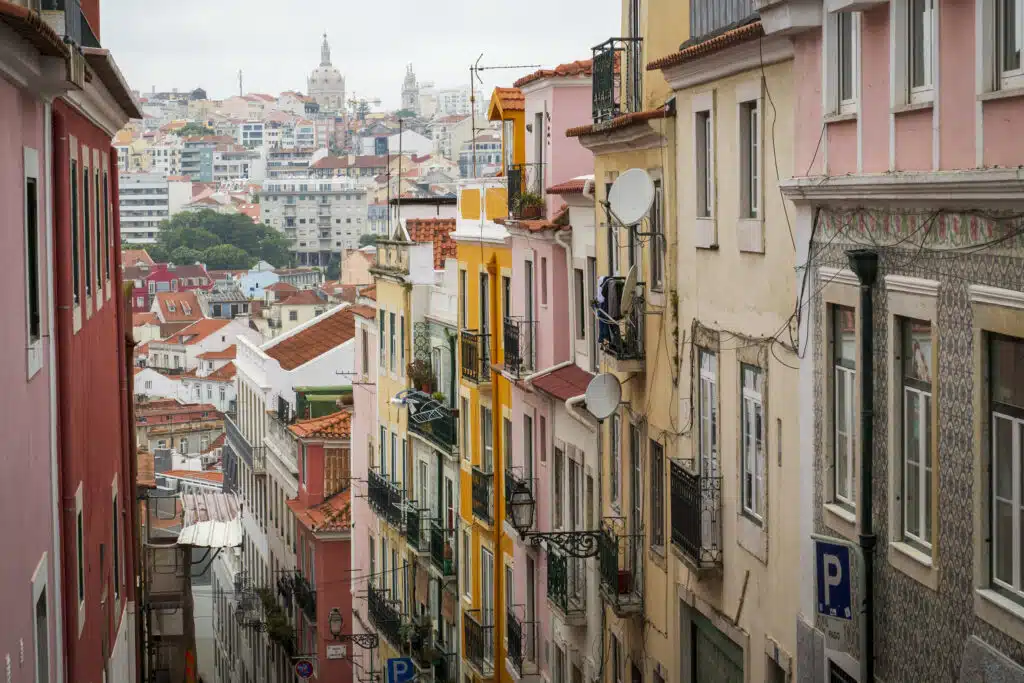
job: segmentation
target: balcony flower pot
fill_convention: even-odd
[[[543,213],[543,206],[523,206],[520,211],[520,218],[527,220],[538,219],[542,217]]]

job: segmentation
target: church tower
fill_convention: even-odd
[[[401,109],[412,111],[419,115],[419,87],[414,73],[412,64],[407,64],[407,71],[403,83],[401,98]]]
[[[346,107],[345,96],[345,80],[338,69],[333,66],[331,62],[330,48],[326,33],[324,33],[321,48],[321,60],[319,65],[311,74],[308,80],[308,93],[320,106],[322,112],[344,112]]]

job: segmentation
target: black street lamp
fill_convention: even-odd
[[[334,607],[330,611],[328,619],[329,630],[334,640],[340,642],[350,642],[359,647],[365,649],[373,649],[379,647],[379,639],[377,634],[371,633],[344,634],[341,632],[343,627],[343,616],[338,608]]]
[[[600,531],[542,532],[531,532],[535,516],[536,502],[529,487],[521,483],[516,483],[506,504],[510,509],[511,521],[525,543],[538,547],[542,541],[555,546],[562,552],[571,557],[583,559],[596,556],[599,548]]]

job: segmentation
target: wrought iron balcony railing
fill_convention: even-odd
[[[475,330],[463,330],[460,338],[461,352],[461,368],[463,378],[476,383],[486,383],[490,381],[490,333],[480,333]]]
[[[626,533],[624,520],[620,518],[610,518],[602,521],[599,542],[599,564],[601,579],[601,592],[606,602],[610,605],[617,616],[626,616],[642,611],[643,599],[643,535],[638,533]]]
[[[508,213],[510,217],[517,219],[535,219],[544,217],[546,206],[544,190],[544,163],[539,163],[509,165],[507,170],[508,184],[507,192],[508,200]]]
[[[599,45],[592,48],[593,66],[592,85],[592,108],[593,122],[598,123],[608,121],[620,115],[642,111],[643,105],[643,93],[642,76],[644,68],[642,61],[642,38],[612,38]]]
[[[443,528],[437,521],[433,521],[430,526],[430,551],[432,563],[441,573],[445,577],[454,577],[456,570],[457,543],[454,529]]]
[[[474,516],[490,524],[494,522],[494,472],[487,472],[474,465],[472,469],[472,510]]]
[[[481,609],[467,611],[463,613],[465,649],[465,658],[470,665],[475,668],[481,677],[488,678],[492,675],[494,668],[494,636],[493,615]]]
[[[371,585],[368,588],[368,612],[371,623],[381,636],[385,638],[397,649],[401,649],[401,645],[402,617],[392,602],[387,599],[385,590]]]
[[[547,555],[547,596],[554,607],[558,610],[565,621],[573,624],[580,618],[585,618],[586,601],[585,560],[566,556],[556,551],[550,550]]]
[[[720,568],[722,561],[721,492],[721,476],[704,476],[692,473],[673,460],[670,466],[671,541],[701,570]]]
[[[433,409],[434,411],[430,418],[419,421],[411,418],[408,422],[408,428],[427,439],[438,446],[450,456],[458,445],[458,420],[454,413],[440,402],[435,402],[431,400],[429,405],[414,405],[413,407],[417,412],[421,409]],[[409,398],[410,403],[415,403],[414,398]]]
[[[506,317],[503,322],[503,338],[504,367],[506,372],[517,378],[532,373],[535,369],[535,330],[536,322],[518,317]]]
[[[394,528],[403,533],[407,530],[403,527],[404,507],[404,496],[400,490],[383,476],[374,470],[370,470],[368,476],[368,496],[371,508],[383,519]]]
[[[316,623],[317,619],[316,614],[316,592],[305,578],[300,573],[296,573],[293,583],[293,589],[296,602],[307,618],[312,623]]]
[[[626,278],[609,278],[608,288],[617,288],[615,297],[606,297],[604,304],[596,306],[599,323],[599,341],[603,351],[619,361],[636,361],[644,359],[645,283],[637,283],[632,299],[627,309],[616,308],[621,298],[622,289]]]
[[[510,608],[506,611],[507,627],[506,641],[507,647],[507,658],[513,669],[519,677],[522,677],[524,653],[523,648],[523,625],[517,617],[514,610]]]

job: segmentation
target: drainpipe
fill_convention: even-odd
[[[859,507],[859,542],[863,559],[862,568],[863,621],[861,632],[860,680],[864,683],[874,682],[873,623],[873,568],[876,540],[872,525],[873,445],[873,324],[872,290],[877,276],[878,256],[876,252],[864,249],[846,251],[850,266],[860,281],[860,313],[861,347],[860,389],[861,413],[861,449]]]
[[[565,401],[565,407],[567,412],[574,418],[590,430],[595,430],[595,423],[583,416],[579,411],[578,406],[585,401],[586,395],[582,394],[577,396],[571,397]],[[598,422],[598,430],[601,425]]]
[[[554,241],[565,250],[568,257],[566,270],[567,284],[566,292],[572,295],[574,282],[572,278],[573,272],[573,252],[571,242],[564,243],[565,231],[557,231],[554,236]],[[568,354],[567,358],[575,360],[575,331],[570,329],[567,336],[568,344]],[[582,325],[584,321],[575,321],[575,324]]]

